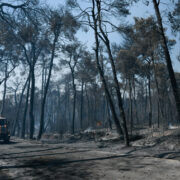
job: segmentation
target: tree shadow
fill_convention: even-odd
[[[83,150],[81,151],[72,151],[66,152],[54,153],[56,152],[51,153],[41,154],[30,155],[20,156],[16,156],[4,157],[1,159],[18,159],[29,158],[40,157],[53,156],[67,154],[80,153],[84,152],[88,152],[90,150]],[[41,151],[32,151],[37,153],[39,152],[43,152]]]
[[[167,152],[156,154],[155,153],[154,157],[159,158],[171,159],[175,159],[180,158],[180,152],[179,151],[175,152],[171,151],[173,152]]]
[[[7,145],[18,144],[20,142],[13,141],[5,142],[2,140],[0,140],[0,145]]]
[[[63,148],[61,145],[60,147],[50,148],[43,149],[37,150],[38,149],[34,150],[20,152],[10,153],[4,153],[0,155],[2,156],[7,156],[12,155],[25,154],[32,153],[41,152],[55,150],[62,149]],[[15,144],[18,142],[11,142]]]
[[[79,158],[75,159],[71,157],[72,158],[67,158],[67,156],[63,156],[62,158],[55,156],[48,156],[51,154],[47,154],[45,155],[41,155],[44,157],[37,157],[29,160],[25,159],[21,161],[16,165],[12,165],[4,166],[0,167],[0,170],[6,169],[10,170],[15,169],[19,172],[21,168],[23,171],[25,167],[25,169],[29,169],[28,173],[27,171],[23,172],[24,177],[29,176],[34,177],[37,179],[49,180],[50,179],[63,179],[67,180],[82,179],[94,179],[94,177],[98,177],[98,176],[102,178],[101,176],[105,166],[108,166],[108,169],[112,167],[112,170],[117,170],[121,172],[123,171],[125,172],[133,170],[131,169],[136,169],[143,168],[148,165],[153,165],[151,164],[146,164],[142,159],[145,157],[139,158],[137,161],[135,155],[129,155],[125,154],[121,155],[108,155],[102,157],[82,158],[84,159]],[[100,168],[100,175],[98,172],[98,168]],[[114,165],[110,166],[113,161]],[[77,151],[75,152],[80,152],[81,155],[81,151]],[[79,154],[76,156],[75,157],[79,157]],[[74,153],[72,152],[66,152],[69,153]],[[86,157],[85,154],[84,157]],[[100,164],[100,166],[97,165]],[[20,173],[19,176],[21,175]]]
[[[134,158],[127,155],[117,155],[101,157],[93,158],[79,159],[73,160],[65,159],[49,159],[49,156],[46,160],[46,155],[48,156],[51,154],[47,154],[45,155],[41,155],[45,157],[44,158],[40,158],[26,161],[25,164],[21,165],[9,166],[2,166],[1,165],[0,170],[3,169],[21,168],[37,168],[47,166],[60,166],[68,164],[77,163],[87,162],[94,161],[106,160],[111,159],[115,159],[123,157],[127,157],[128,156],[130,158]],[[65,152],[64,154],[67,153],[74,153],[72,152]],[[56,153],[58,154],[62,154],[64,153]],[[80,151],[75,151],[78,152]],[[34,157],[33,155],[32,157]]]

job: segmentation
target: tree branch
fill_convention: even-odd
[[[15,9],[23,8],[27,6],[29,4],[30,0],[26,0],[28,1],[24,3],[19,5],[13,5],[9,3],[1,3],[0,5],[0,9],[2,9],[4,7],[9,7]]]

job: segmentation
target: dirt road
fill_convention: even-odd
[[[42,143],[35,141],[24,141],[19,139],[15,139],[9,144],[0,143],[0,180],[12,179],[23,180],[51,180],[55,179],[60,180],[77,180],[81,179],[94,180],[96,179],[109,180],[176,180],[180,179],[180,161],[176,160],[159,158],[151,157],[150,155],[138,153],[133,153],[133,148],[124,149],[118,152],[114,153],[106,148],[99,148],[97,144],[93,142],[69,143],[71,144],[54,144]]]

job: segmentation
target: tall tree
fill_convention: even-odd
[[[77,64],[81,56],[82,50],[82,48],[80,44],[79,43],[76,43],[68,45],[63,48],[63,52],[64,52],[68,59],[69,60],[64,60],[63,64],[64,63],[66,63],[68,66],[71,72],[72,79],[73,93],[73,105],[72,122],[72,132],[74,135],[75,129],[75,124],[76,108],[76,89],[75,76],[75,72]]]
[[[152,0],[154,6],[155,14],[156,12],[157,21],[159,29],[159,33],[162,39],[162,47],[164,51],[167,67],[169,74],[170,79],[173,92],[176,104],[176,106],[178,114],[178,120],[180,123],[180,100],[179,89],[176,80],[172,64],[172,62],[170,54],[168,47],[168,45],[166,37],[162,20],[162,18],[159,7],[160,5],[160,0]]]
[[[58,13],[58,11],[51,12],[49,20],[50,26],[50,28],[52,32],[54,37],[52,45],[51,56],[50,61],[49,70],[47,78],[47,82],[45,82],[45,86],[44,93],[42,101],[41,110],[40,127],[39,132],[38,139],[40,139],[44,129],[44,108],[45,106],[47,93],[49,85],[52,72],[53,64],[55,55],[56,45],[58,41],[59,36],[65,36],[66,38],[70,36],[71,33],[71,38],[73,38],[73,36],[76,31],[79,27],[79,25],[70,13],[66,11],[65,13],[61,8],[60,12],[62,13]],[[71,26],[66,22],[67,21],[71,22]]]
[[[51,56],[50,60],[49,71],[47,79],[47,82],[45,82],[45,86],[43,95],[42,100],[41,108],[40,125],[38,137],[38,139],[40,139],[44,130],[44,111],[46,99],[48,89],[52,72],[53,65],[55,54],[56,43],[57,43],[61,28],[62,24],[62,19],[57,12],[53,12],[50,18],[51,29],[53,33],[54,37],[52,45]]]
[[[113,57],[111,48],[109,39],[106,28],[104,28],[105,23],[104,25],[103,20],[104,22],[103,15],[104,7],[102,7],[102,2],[98,0],[97,0],[92,3],[96,4],[97,14],[98,25],[100,33],[98,33],[98,35],[105,45],[107,49],[108,54],[110,61],[111,66],[113,75],[114,83],[117,96],[118,103],[120,114],[120,118],[121,118],[120,122],[122,126],[123,133],[125,142],[128,147],[129,144],[128,129],[127,129],[125,113],[124,111],[122,99],[120,89],[119,83],[118,81],[114,58]],[[124,12],[125,15],[129,12],[125,10],[127,5],[122,3],[118,3],[118,1],[114,1],[114,6],[116,9],[116,5],[121,5],[121,8],[125,11],[127,12]],[[120,14],[124,14],[122,12],[122,10]]]
[[[86,51],[83,50],[81,54],[81,58],[77,65],[77,70],[76,75],[79,82],[80,80],[81,86],[80,109],[80,128],[83,129],[83,125],[86,125],[84,121],[82,120],[85,120],[84,113],[85,109],[84,104],[85,100],[84,98],[84,94],[86,94],[86,98],[88,95],[88,94],[84,92],[88,90],[84,88],[86,87],[87,89],[87,84],[91,84],[96,81],[95,80],[97,76],[97,70],[95,62],[93,56],[90,52]],[[88,112],[90,111],[90,107],[88,106],[87,110]],[[89,103],[89,98],[87,98],[87,100]],[[88,114],[88,119],[89,117],[89,112]]]
[[[46,41],[46,31],[43,31],[42,16],[40,16],[39,11],[31,11],[29,12],[28,13],[28,17],[25,22],[22,18],[21,21],[17,25],[18,32],[16,36],[18,42],[20,46],[23,51],[25,58],[26,61],[29,67],[30,79],[30,88],[31,86],[30,93],[30,109],[29,113],[30,119],[30,139],[33,139],[34,133],[35,120],[34,119],[34,106],[35,86],[35,70],[36,64],[40,55],[45,47]]]
[[[102,80],[105,92],[106,95],[109,102],[110,107],[112,112],[113,117],[117,130],[118,134],[121,135],[122,131],[115,109],[114,104],[109,91],[108,88],[107,84],[102,67],[101,66],[99,58],[99,52],[100,44],[98,34],[98,20],[95,13],[95,1],[92,1],[93,5],[92,10],[93,26],[90,21],[89,23],[90,25],[94,30],[95,42],[96,43],[95,52],[96,62],[97,66],[101,79]],[[126,144],[127,146],[129,142],[127,142]]]

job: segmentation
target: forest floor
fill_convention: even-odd
[[[23,140],[18,138],[12,137],[11,141],[8,145],[0,141],[0,180],[14,179],[19,180],[81,180],[94,180],[98,179],[107,180],[175,180],[180,179],[180,130],[166,130],[164,133],[153,130],[142,130],[135,131],[130,147],[125,147],[122,140],[117,139],[115,133],[99,131],[98,133],[89,131],[80,135],[73,136],[69,135],[61,139],[56,135],[45,135],[41,141],[37,141]]]

